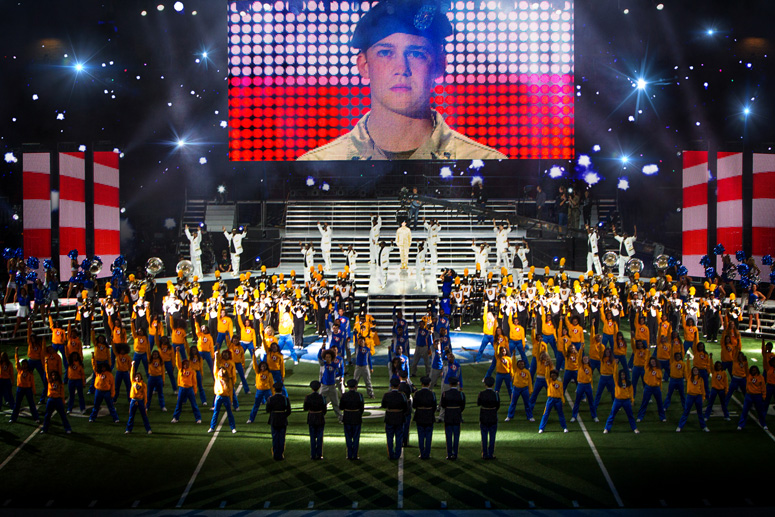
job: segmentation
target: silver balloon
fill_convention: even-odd
[[[669,265],[669,256],[664,254],[660,254],[654,259],[653,264],[656,270],[661,271],[668,269]]]
[[[607,251],[603,256],[602,262],[606,267],[611,268],[615,267],[618,261],[618,255],[612,251]]]
[[[156,257],[152,257],[148,259],[145,267],[146,271],[151,277],[155,276],[161,272],[164,268],[163,262],[160,258]]]
[[[176,273],[180,274],[182,272],[182,277],[190,277],[193,273],[193,265],[191,261],[185,259],[178,262],[176,266]]]
[[[644,265],[641,259],[636,258],[632,258],[626,263],[626,268],[630,275],[638,274],[642,272]]]

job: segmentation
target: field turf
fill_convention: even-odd
[[[771,507],[771,466],[775,460],[775,437],[749,418],[745,431],[736,431],[740,404],[731,402],[732,421],[725,422],[718,413],[709,419],[710,434],[702,432],[694,414],[680,435],[675,432],[681,409],[677,396],[669,410],[667,423],[659,422],[653,402],[635,436],[621,411],[610,434],[602,433],[612,403],[606,394],[598,411],[601,423],[592,422],[586,404],[582,402],[581,423],[568,423],[570,432],[564,435],[554,413],[544,434],[538,435],[538,422],[527,423],[520,402],[515,421],[505,423],[506,407],[500,409],[495,461],[481,461],[476,399],[487,364],[464,365],[464,387],[468,400],[458,462],[446,461],[443,424],[436,424],[431,461],[419,461],[414,426],[402,461],[388,461],[379,401],[387,386],[386,368],[375,368],[376,398],[366,402],[375,409],[367,412],[361,437],[360,462],[346,462],[342,428],[328,411],[323,461],[311,462],[305,414],[300,409],[310,381],[318,375],[317,365],[287,363],[286,382],[293,405],[284,462],[275,462],[270,457],[271,435],[263,407],[254,424],[245,424],[253,399],[253,373],[249,375],[251,395],[239,394],[241,409],[235,413],[238,434],[231,434],[227,423],[216,436],[207,433],[211,407],[201,407],[204,423],[196,425],[190,407],[185,408],[179,424],[170,423],[175,397],[166,385],[167,413],[161,413],[155,398],[149,414],[154,434],[147,436],[139,420],[132,435],[123,434],[129,406],[122,396],[117,405],[121,423],[115,425],[105,413],[93,424],[81,416],[71,416],[74,433],[66,436],[56,415],[48,434],[42,436],[28,416],[21,416],[16,424],[9,424],[7,408],[0,423],[0,508],[141,509],[348,510],[399,509],[409,510],[562,509]],[[760,342],[744,337],[744,351],[760,363]],[[545,391],[536,404],[536,419],[541,418]],[[212,402],[212,382],[205,381],[208,398]],[[718,356],[718,344],[707,347]],[[565,416],[570,419],[570,405],[565,405]],[[733,399],[743,402],[739,392]]]

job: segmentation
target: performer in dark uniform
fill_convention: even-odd
[[[441,402],[441,407],[445,409],[444,417],[447,451],[447,460],[453,460],[457,459],[462,419],[462,412],[465,408],[465,395],[458,388],[458,380],[455,376],[448,380],[450,389],[442,393]]]
[[[408,410],[405,417],[403,432],[403,440],[402,447],[409,447],[409,440],[410,428],[412,413],[412,396],[416,389],[413,385],[408,382],[408,372],[402,370],[399,376],[400,378],[399,391],[404,394],[408,404]]]
[[[344,431],[348,460],[358,460],[359,445],[359,441],[362,422],[362,417],[364,410],[364,399],[362,394],[357,391],[358,385],[358,381],[354,379],[347,380],[348,391],[344,393],[339,402],[339,406],[343,416]]]
[[[327,409],[327,405],[325,400],[319,393],[321,383],[314,379],[310,384],[312,392],[305,397],[303,407],[303,411],[308,412],[307,421],[309,428],[311,460],[319,460],[323,459],[323,439],[325,423],[325,416]]]
[[[271,427],[272,439],[272,456],[277,461],[284,460],[284,453],[286,433],[288,423],[287,419],[291,412],[291,404],[288,398],[283,393],[283,382],[276,382],[274,385],[275,394],[270,397],[266,404],[266,412],[270,414],[268,423]]]
[[[405,395],[398,390],[399,384],[399,378],[393,378],[390,382],[391,390],[383,395],[381,407],[386,409],[385,418],[385,427],[389,459],[394,460],[398,459],[401,455],[403,443],[403,431],[405,416],[408,412],[409,408]]]
[[[493,388],[495,381],[492,377],[487,377],[485,380],[486,389],[480,392],[477,399],[477,406],[480,406],[480,414],[479,419],[482,444],[482,458],[486,460],[495,459],[494,450],[498,418],[497,413],[500,406],[500,401],[499,394]]]
[[[419,458],[425,460],[430,459],[431,447],[435,414],[438,405],[435,393],[430,388],[431,381],[430,377],[426,376],[421,379],[422,388],[413,395],[414,420],[416,424],[418,437]]]

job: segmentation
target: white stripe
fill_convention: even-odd
[[[742,228],[742,216],[743,208],[741,199],[736,200],[730,200],[717,203],[717,214],[718,228]]]
[[[754,417],[754,414],[749,413],[749,418],[752,420],[763,429],[757,418]],[[742,408],[744,404],[740,402],[736,396],[732,396],[732,400]],[[775,435],[774,435],[768,430],[763,431],[774,441],[775,441]],[[755,414],[756,412],[756,407],[751,407],[754,411]]]
[[[42,429],[42,425],[39,425],[9,456],[0,466],[0,470],[2,470],[18,453],[36,434],[38,434],[39,430]]]
[[[83,156],[77,157],[61,153],[59,154],[59,172],[61,176],[71,177],[78,179],[85,180],[85,160]]]
[[[709,178],[708,169],[708,163],[707,162],[683,169],[682,182],[683,188],[686,188],[701,184],[707,183]]]
[[[398,510],[403,508],[404,490],[404,462],[405,448],[404,448],[398,462],[398,483],[397,506]]]
[[[624,507],[623,501],[615,487],[609,473],[604,465],[600,456],[580,416],[576,418],[599,466],[619,507]],[[567,392],[565,395],[566,400],[571,404],[574,403]]]
[[[753,153],[753,173],[755,174],[765,172],[770,172],[775,171],[775,154],[769,154]]]
[[[49,153],[23,153],[23,172],[32,172],[50,174],[50,162],[51,158]]]
[[[120,215],[119,208],[94,203],[94,230],[112,230],[119,231],[120,227]]]
[[[775,199],[763,198],[754,198],[752,201],[752,226],[762,228],[775,228],[775,217],[773,216],[775,213]]]
[[[120,170],[96,163],[94,165],[94,183],[110,186],[119,189],[119,171]]]
[[[717,179],[720,180],[733,178],[742,176],[742,153],[737,153],[732,155],[717,159]]]
[[[36,229],[51,229],[51,201],[47,199],[46,200],[34,199],[23,199],[23,230]]]
[[[175,508],[181,508],[185,501],[212,448],[219,433],[227,418],[227,413],[225,410],[218,425],[218,426],[213,433],[213,435],[200,460],[190,480],[184,490]],[[252,367],[252,364],[250,364],[245,372],[246,379]],[[236,391],[238,396],[242,389],[242,383]]]
[[[683,231],[687,231],[707,229],[707,214],[708,208],[706,204],[704,204],[682,209],[682,227]]]
[[[60,228],[85,228],[85,203],[81,201],[74,201],[60,198],[59,205],[59,212]]]

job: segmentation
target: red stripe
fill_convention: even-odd
[[[65,155],[73,157],[81,160],[85,159],[85,153],[83,152],[62,152],[58,153],[61,155]]]
[[[683,232],[683,254],[688,255],[695,255],[699,254],[701,255],[707,253],[707,230],[704,229],[688,231]]]
[[[775,172],[767,172],[757,173],[753,175],[753,198],[756,199],[763,199],[761,198],[771,199],[775,198]]]
[[[85,228],[78,228],[60,227],[60,249],[59,247],[60,254],[67,254],[71,249],[85,250]]]
[[[742,199],[742,176],[736,176],[734,177],[717,180],[717,202],[729,201]]]
[[[60,175],[60,199],[65,200],[85,202],[85,182],[82,180],[67,176]]]
[[[51,253],[51,229],[27,229],[23,231],[24,251],[25,257],[32,256],[38,257],[42,261],[44,257],[48,258]]]
[[[50,183],[50,175],[41,173],[29,172],[23,172],[23,199],[33,199],[46,200],[50,199],[51,194]]]
[[[94,235],[94,246],[96,255],[111,254],[120,254],[120,232],[113,230],[95,230]]]
[[[683,208],[690,208],[695,206],[708,205],[708,187],[706,183],[702,183],[694,186],[683,188]]]
[[[682,153],[683,161],[683,169],[687,169],[695,166],[708,163],[708,151],[685,151]]]
[[[765,254],[775,255],[775,228],[752,227],[752,251],[754,255],[767,255]]]
[[[720,159],[735,155],[739,155],[742,153],[736,152],[718,152],[717,155],[717,159]]]
[[[119,154],[110,151],[108,152],[94,152],[94,164],[98,164],[117,169],[119,168]]]
[[[725,228],[719,227],[716,232],[716,240],[724,246],[728,252],[733,253],[742,248],[742,228],[740,227]]]
[[[119,207],[119,189],[102,184],[96,183],[94,185],[94,203],[105,206],[115,207]]]

